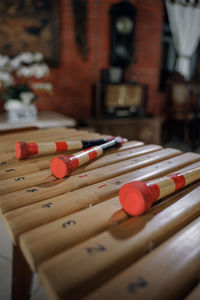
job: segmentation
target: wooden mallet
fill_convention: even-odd
[[[129,215],[136,216],[140,215],[148,211],[152,207],[153,203],[162,198],[174,192],[195,181],[200,179],[200,166],[191,170],[184,172],[171,174],[148,182],[134,181],[127,183],[122,186],[119,191],[119,199],[121,204],[123,208]]]
[[[39,143],[31,142],[33,143],[21,142],[16,142],[15,148],[16,152],[16,158],[20,160],[23,159],[27,158],[34,155],[43,155],[57,153],[72,150],[77,150],[84,149],[105,143],[115,138],[111,136],[105,138],[90,140],[82,140],[59,142],[43,142]]]
[[[114,147],[122,145],[127,140],[120,137],[116,137],[110,141],[101,145],[93,147],[84,151],[79,152],[75,155],[65,156],[58,156],[54,158],[50,161],[50,168],[53,174],[56,178],[63,178],[70,175],[73,170],[86,163],[100,156],[104,153],[104,151]]]

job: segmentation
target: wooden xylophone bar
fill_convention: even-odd
[[[52,256],[81,242],[81,240],[84,240],[99,232],[107,229],[112,226],[115,226],[128,218],[127,214],[122,210],[117,198],[117,196],[90,208],[90,210],[85,210],[70,214],[44,225],[34,229],[20,236],[20,246],[24,249],[24,253],[33,271],[35,271],[37,267],[44,259]],[[64,231],[63,227],[67,226],[67,220],[70,220],[69,224],[77,224],[68,232]],[[41,242],[45,244],[45,247],[42,252]],[[54,238],[52,241],[51,232],[54,232]],[[91,222],[87,222],[87,220],[92,220]],[[173,197],[172,201],[175,201]]]
[[[140,170],[140,175],[138,171],[115,177],[113,180],[103,181],[99,184],[90,187],[80,191],[76,190],[66,196],[57,198],[48,198],[48,201],[41,201],[31,205],[23,207],[20,209],[12,210],[4,214],[4,218],[3,219],[12,239],[14,243],[16,243],[20,234],[37,226],[53,220],[67,213],[71,213],[92,204],[108,199],[108,198],[116,195],[119,189],[128,179],[130,175],[138,180],[152,178],[161,173],[162,170],[160,162],[158,169],[158,164],[153,165],[155,166],[154,174],[149,171],[152,167],[145,168]],[[168,169],[173,169],[179,164],[180,167],[187,163],[188,158],[190,162],[198,160],[200,155],[193,154],[195,155],[185,153],[176,159],[177,163],[176,165],[174,157],[164,163],[164,171],[167,163]],[[68,179],[71,185],[75,182],[74,176],[78,179],[76,174]],[[64,184],[62,184],[55,186],[57,192],[59,187]],[[167,150],[167,156],[164,157],[168,159],[169,153]],[[23,223],[18,221],[23,218]],[[170,155],[174,155],[173,151]],[[76,201],[78,193],[78,201]],[[70,178],[74,179],[71,182]],[[84,179],[85,177],[81,178],[79,179]],[[29,222],[31,217],[31,223]],[[70,185],[71,191],[72,189]]]
[[[78,299],[82,298],[89,299],[135,298],[144,299],[168,299],[184,297],[190,299],[195,299],[199,293],[198,281],[200,270],[199,224],[200,208],[199,194],[200,190],[200,182],[196,182],[172,195],[166,197],[157,203],[144,215],[134,218],[130,218],[121,207],[118,198],[118,191],[123,184],[133,180],[149,181],[179,171],[186,171],[200,166],[200,155],[195,153],[182,153],[176,149],[164,149],[157,145],[145,145],[137,141],[126,143],[118,149],[111,150],[102,157],[74,171],[70,177],[63,180],[55,179],[49,170],[48,165],[49,160],[52,156],[47,155],[29,158],[24,161],[16,161],[11,145],[20,140],[32,142],[62,140],[64,136],[71,140],[101,138],[101,135],[73,129],[51,129],[43,131],[38,130],[31,133],[10,134],[3,137],[1,157],[1,162],[6,161],[5,165],[0,165],[0,189],[1,197],[0,202],[1,216],[14,244],[13,281],[13,299],[25,299],[27,294],[32,272],[38,272],[43,285],[51,299]],[[179,283],[175,284],[177,276],[181,277]],[[7,167],[15,171],[6,172]],[[20,282],[24,276],[24,285]],[[25,179],[14,180],[21,177]],[[165,272],[167,267],[169,272]]]
[[[199,273],[200,263],[200,218],[198,218],[192,222],[156,249],[120,274],[108,283],[85,299],[111,299],[114,295],[116,299],[140,299],[144,299],[147,294],[149,299],[181,299],[193,285]],[[40,267],[42,273],[46,266]],[[183,259],[180,263],[180,254]],[[168,270],[169,265],[174,266]],[[54,269],[54,274],[59,270]]]
[[[115,153],[111,154],[110,155],[111,151],[109,151],[109,156],[99,158],[99,160],[92,161],[90,164],[81,167],[75,170],[74,170],[73,174],[81,173],[81,171],[86,171],[100,167],[117,162],[130,158],[135,157],[139,155],[155,151],[161,149],[161,147],[157,145],[151,145],[140,147],[135,147],[140,143],[134,142],[130,142],[123,146],[125,147],[120,147]],[[45,169],[49,169],[49,161],[56,155],[52,155],[47,157],[48,158],[46,161],[46,157],[42,159],[36,159],[35,158],[34,163],[27,163],[27,160],[26,163],[26,169],[23,164],[17,165],[12,169],[5,168],[0,169],[0,177],[1,179],[5,179],[26,174],[28,174],[39,171]],[[127,145],[128,146],[132,147],[132,149],[128,149]],[[75,153],[70,151],[69,151],[68,153]],[[123,153],[117,153],[120,152],[123,151]]]

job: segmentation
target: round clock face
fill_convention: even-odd
[[[133,22],[130,18],[126,17],[121,17],[117,20],[116,24],[116,28],[119,33],[124,34],[128,34],[132,31],[133,27]]]

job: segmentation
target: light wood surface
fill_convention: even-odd
[[[183,189],[165,197],[155,203],[147,213],[138,217],[129,217],[121,207],[118,197],[118,192],[121,186],[128,182],[135,180],[147,181],[158,180],[162,177],[177,172],[184,172],[200,167],[200,155],[196,153],[183,153],[177,149],[165,149],[157,145],[144,145],[139,141],[130,141],[118,148],[110,150],[101,157],[75,170],[69,178],[59,180],[51,175],[48,165],[52,155],[44,155],[40,157],[34,157],[21,161],[16,160],[13,148],[16,141],[49,142],[57,140],[64,141],[67,136],[70,140],[99,138],[106,136],[74,129],[57,128],[2,135],[0,157],[0,201],[1,217],[13,243],[20,248],[31,270],[38,272],[41,281],[50,299],[127,299],[131,298],[136,299],[194,299],[199,292],[197,284],[200,270],[199,227],[200,205],[200,181],[196,181]],[[21,177],[25,179],[14,180]]]
[[[39,274],[46,285],[45,274],[48,274],[48,279],[51,285],[60,299],[64,299],[69,295],[74,298],[80,297],[86,293],[89,288],[93,288],[107,280],[129,265],[167,238],[182,226],[186,225],[190,221],[199,215],[200,211],[199,198],[200,187],[192,192],[192,197],[187,195],[160,212],[158,207],[157,207],[140,218],[130,219],[112,230],[106,231],[78,245],[51,258],[39,266]],[[87,249],[99,249],[98,251],[93,250],[93,255],[90,254],[92,250]],[[186,205],[185,209],[182,209],[184,201]],[[82,268],[75,268],[76,265],[80,265]],[[192,210],[188,210],[188,204]],[[176,222],[173,220],[176,215]],[[189,211],[192,213],[193,217],[190,215]],[[144,225],[148,223],[148,227]],[[70,269],[70,275],[68,272]]]
[[[110,165],[79,174],[73,175],[65,179],[56,181],[57,184],[52,183],[43,187],[33,186],[39,184],[50,183],[56,180],[49,169],[34,173],[29,174],[15,178],[7,179],[0,181],[0,194],[4,194],[13,192],[21,190],[20,197],[24,199],[29,198],[30,193],[26,191],[31,189],[29,188],[35,189],[35,192],[33,196],[37,194],[37,198],[39,197],[40,200],[65,193],[69,191],[73,191],[92,184],[127,173],[145,166],[150,165],[154,162],[158,162],[173,156],[180,154],[180,151],[173,149],[166,149],[139,156],[139,157],[120,162]],[[190,156],[190,161],[193,162],[200,159],[200,155],[192,154]],[[2,195],[1,203],[4,199]],[[14,196],[16,199],[16,192]]]
[[[101,157],[100,161],[96,160],[86,165],[75,170],[73,173],[74,174],[93,169],[124,160],[128,158],[135,157],[144,153],[152,152],[161,149],[161,147],[157,145],[153,145],[138,147],[139,143],[135,142],[129,142],[129,146],[133,147],[129,149],[127,151],[125,147],[119,147],[117,152],[112,154],[111,155],[111,151],[106,152],[107,155]],[[10,169],[8,166],[5,168],[0,168],[0,179],[5,179],[21,175],[32,173],[41,170],[45,169],[49,169],[49,162],[56,155],[50,155],[43,157],[39,157],[26,160],[20,162],[20,165],[16,160],[16,165]],[[69,155],[76,152],[74,151],[68,151],[64,153]],[[122,151],[124,153],[117,153]]]
[[[61,188],[65,182],[51,187],[48,199],[36,203],[32,205],[25,206],[21,208],[9,211],[3,215],[3,220],[14,243],[18,243],[19,235],[38,226],[49,222],[64,216],[66,214],[72,213],[78,210],[83,209],[89,206],[106,200],[113,196],[117,195],[119,188],[131,178],[138,180],[143,180],[156,177],[170,169],[180,166],[184,166],[187,162],[187,160],[191,162],[199,160],[199,155],[188,153],[181,155],[177,158],[172,158],[169,160],[163,162],[164,166],[162,167],[161,163],[141,169],[137,171],[113,178],[112,180],[103,181],[93,186],[78,190],[63,196],[52,198],[53,191],[56,194]],[[47,195],[49,188],[44,187],[43,190],[36,190],[33,194],[35,195],[42,191],[41,196]],[[28,202],[30,192],[26,191],[26,198]],[[69,183],[76,182],[77,178],[71,182]],[[67,187],[64,184],[65,192]],[[19,221],[23,219],[23,223]],[[22,195],[19,196],[23,199]],[[168,150],[166,154],[169,154]]]
[[[20,236],[20,245],[33,271],[35,271],[40,263],[44,260],[66,249],[70,248],[84,240],[110,227],[114,227],[128,218],[127,214],[122,209],[117,196],[94,206],[88,210],[78,211],[77,213],[71,214],[57,220],[34,229]],[[179,196],[166,203],[166,205],[170,205],[183,195],[183,192]],[[51,235],[52,231],[54,234],[54,239]],[[67,230],[63,230],[63,228],[67,228]]]
[[[190,288],[192,288],[199,273],[200,263],[200,218],[198,218],[156,249],[151,253],[147,255],[135,264],[123,272],[86,299],[111,299],[115,294],[115,299],[140,299],[144,299],[147,294],[149,299],[181,299]],[[173,266],[169,269],[168,265]]]

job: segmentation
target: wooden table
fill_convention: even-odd
[[[32,272],[38,272],[39,277],[50,299],[166,299],[180,299],[184,297],[188,299],[198,299],[200,288],[198,281],[200,270],[200,181],[155,204],[150,211],[139,217],[129,217],[121,207],[118,198],[118,191],[123,184],[132,180],[140,180],[145,181],[162,176],[181,169],[190,169],[196,166],[200,166],[200,155],[195,153],[182,153],[176,149],[164,149],[158,145],[145,145],[138,141],[129,141],[119,148],[113,150],[87,165],[80,167],[69,178],[58,180],[52,175],[48,167],[48,162],[52,156],[35,157],[22,161],[16,161],[13,149],[14,143],[21,140],[34,141],[54,141],[99,138],[99,134],[72,129],[56,128],[5,135],[1,138],[0,161],[0,199],[1,216],[13,242],[13,268],[12,299],[27,299],[30,285]]]
[[[6,113],[2,114],[0,114],[0,132],[3,130],[8,130],[17,128],[36,127],[44,129],[45,128],[49,128],[62,127],[60,126],[67,127],[75,127],[77,124],[76,120],[72,118],[63,115],[52,111],[44,111],[42,112],[38,112],[38,115],[37,120],[33,121],[25,121],[23,120],[19,122],[9,122],[7,118],[7,114]]]

